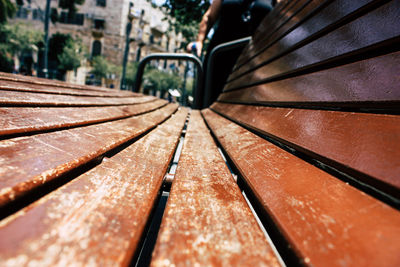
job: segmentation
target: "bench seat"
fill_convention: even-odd
[[[265,18],[241,54],[217,101],[200,111],[188,109],[152,96],[98,87],[78,85],[0,72],[0,266],[294,266],[400,266],[400,115],[399,59],[400,25],[399,0],[354,0],[282,0]]]

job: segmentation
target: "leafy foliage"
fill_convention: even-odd
[[[144,75],[144,79],[143,88],[145,92],[151,90],[157,90],[161,91],[162,94],[168,90],[169,89],[174,89],[179,88],[182,83],[182,78],[177,74],[164,71],[161,71],[155,68],[151,68],[151,69],[147,71]]]
[[[210,5],[209,1],[205,0],[167,0],[163,6],[167,9],[169,14],[173,19],[169,21],[170,25],[175,32],[181,32],[184,37],[188,40],[192,40],[197,34],[198,24],[201,20],[203,15],[206,11]]]
[[[0,24],[0,71],[13,72],[13,57],[16,55],[20,55],[24,52],[31,52],[36,49],[39,42],[42,41],[42,33],[31,28],[24,24],[16,24],[10,25],[4,24]]]
[[[74,17],[77,11],[76,5],[81,5],[86,1],[84,0],[59,0],[59,7],[61,7],[63,9],[67,9],[68,11],[68,17],[72,18],[73,17]]]
[[[71,38],[67,40],[65,45],[61,54],[58,55],[58,59],[60,63],[58,67],[59,69],[63,71],[72,70],[76,70],[81,64],[81,60],[84,56],[84,51],[81,40],[80,39],[76,40],[75,40]]]
[[[0,0],[0,24],[3,24],[7,22],[7,18],[10,18],[15,14],[16,10],[14,4],[9,0]]]
[[[114,74],[119,75],[120,71],[120,68],[113,64],[107,61],[104,57],[100,56],[97,56],[93,58],[92,62],[92,66],[93,68],[91,72],[97,79],[106,78],[111,75]]]

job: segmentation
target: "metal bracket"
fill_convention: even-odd
[[[197,67],[197,79],[196,86],[194,92],[194,98],[193,109],[200,109],[202,105],[201,105],[203,93],[203,84],[202,86],[203,78],[203,70],[202,63],[199,58],[191,54],[183,53],[156,53],[147,56],[141,60],[138,66],[133,91],[135,92],[139,92],[146,64],[152,60],[166,59],[181,60],[185,60],[192,61]]]
[[[248,44],[251,39],[251,35],[247,37],[228,42],[220,44],[212,49],[209,56],[206,68],[205,84],[204,93],[204,98],[202,108],[206,108],[211,105],[210,101],[211,95],[214,66],[214,62],[217,55],[224,52],[228,51],[232,49],[243,47]]]

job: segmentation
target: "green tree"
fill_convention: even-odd
[[[3,24],[7,22],[7,18],[11,18],[15,13],[16,9],[15,10],[15,5],[9,0],[0,0],[0,24]]]
[[[127,88],[132,88],[134,84],[135,80],[136,72],[137,72],[138,62],[130,62],[127,64],[126,75],[126,79],[125,77],[126,85],[129,87]]]
[[[81,65],[81,61],[84,57],[84,49],[82,43],[80,39],[75,40],[71,38],[66,40],[66,42],[64,47],[62,53],[58,55],[58,60],[60,64],[58,65],[58,69],[59,69],[64,72],[70,70],[76,70]]]
[[[4,24],[0,24],[0,71],[11,72],[13,71],[13,58],[16,56],[20,58],[24,54],[30,54],[37,51],[37,47],[42,39],[42,33],[33,29],[26,25],[21,23],[12,25]]]
[[[91,72],[97,79],[107,78],[112,75],[119,75],[120,69],[120,68],[113,64],[107,61],[104,57],[100,56],[97,56],[93,58],[92,62],[92,66],[93,68]]]
[[[182,83],[182,78],[176,73],[172,73],[164,71],[161,71],[155,68],[151,68],[151,69],[145,72],[143,79],[143,85],[144,93],[148,93],[151,90],[156,90],[161,91],[161,95],[165,95],[163,94],[169,89],[175,89],[179,88]]]
[[[178,33],[179,32],[188,40],[192,40],[197,34],[198,24],[201,20],[203,15],[206,11],[210,5],[209,1],[205,0],[167,0],[164,5],[172,19],[169,20],[169,23],[173,30]]]

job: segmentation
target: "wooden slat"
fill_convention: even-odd
[[[108,151],[146,132],[170,116],[177,108],[177,104],[172,104],[155,111],[141,116],[115,121],[70,129],[61,131],[42,134],[26,137],[21,137],[0,141],[0,207],[23,195],[28,191],[60,176],[65,173],[102,155]]]
[[[108,98],[101,97],[79,96],[56,95],[40,93],[28,92],[2,91],[0,89],[0,105],[9,105],[18,106],[22,105],[37,106],[87,106],[110,105],[125,105],[142,103],[150,101],[156,98],[152,96],[138,96],[122,98],[120,97],[106,97]]]
[[[82,85],[72,84],[57,80],[53,80],[42,78],[30,76],[0,72],[0,80],[14,81],[27,83],[30,84],[44,85],[56,87],[70,88],[77,89],[89,90],[100,91],[115,91],[115,89],[111,89],[103,87],[94,86]]]
[[[307,163],[209,110],[202,111],[210,127],[264,208],[269,214],[302,262],[310,266],[400,266],[400,212],[369,196],[315,167]]]
[[[32,92],[45,93],[66,95],[85,96],[110,97],[127,97],[137,95],[137,94],[126,91],[115,90],[113,91],[99,91],[78,89],[64,88],[56,87],[47,85],[43,85],[24,83],[13,81],[6,81],[0,79],[0,90],[14,91],[27,92]]]
[[[277,10],[273,9],[271,13],[266,16],[265,20],[269,21],[269,27],[265,27],[267,26],[262,24],[256,30],[254,34],[254,38],[252,38],[252,44],[256,44],[260,42],[266,42],[271,36],[273,34],[283,27],[289,22],[290,24],[290,19],[292,18],[300,11],[313,1],[307,0],[294,0],[288,2],[282,9],[278,8]],[[265,34],[257,34],[262,31]]]
[[[369,13],[310,43],[286,55],[239,78],[227,84],[224,90],[227,91],[240,87],[252,84],[273,77],[280,75],[294,72],[302,68],[313,66],[318,63],[337,57],[343,57],[343,54],[350,53],[386,40],[400,36],[400,2],[394,0]]]
[[[0,222],[0,261],[2,266],[64,266],[128,266],[131,258],[137,247],[161,186],[163,177],[171,159],[185,121],[187,112],[181,110],[158,128],[113,157],[104,159],[101,164],[21,211]]]
[[[235,71],[244,64],[248,65],[248,61],[255,56],[275,42],[289,31],[294,27],[298,26],[308,15],[313,13],[317,9],[325,3],[332,0],[318,0],[316,1],[303,1],[302,5],[295,12],[291,12],[289,17],[287,17],[285,23],[275,30],[273,31],[268,27],[271,23],[275,23],[269,17],[264,19],[261,23],[256,32],[253,36],[252,40],[245,49],[245,51],[237,62],[236,66],[234,68]]]
[[[394,192],[400,199],[400,115],[385,115],[330,111],[264,107],[237,105],[217,103],[212,108],[236,121],[252,128],[261,133],[274,138],[294,148],[328,163],[341,170],[358,174],[358,172],[369,176],[366,178],[362,174],[360,178],[368,182],[387,192]]]
[[[161,107],[167,104],[167,101],[162,99],[141,104],[121,106],[101,107],[76,107],[72,108],[48,107],[20,107],[0,108],[0,136],[4,135],[17,134],[36,132],[69,127],[96,123],[125,118],[147,112]]]
[[[287,35],[282,31],[280,36],[275,38],[272,42],[268,42],[268,44],[260,43],[249,48],[250,50],[247,55],[247,60],[241,63],[232,74],[228,80],[232,80],[242,74],[254,69],[259,65],[268,63],[290,51],[302,46],[323,35],[324,31],[330,31],[342,25],[344,20],[346,21],[361,9],[370,4],[374,0],[361,0],[357,1],[337,0],[331,2],[329,5],[321,4],[317,6],[311,4],[296,16],[296,20],[301,22],[293,25],[293,29]],[[322,10],[320,10],[311,18],[303,22],[302,20],[320,6],[325,6]]]
[[[191,115],[182,153],[180,158],[176,175],[174,180],[153,256],[152,266],[279,266],[278,260],[270,247],[232,177],[198,111],[194,111]]]
[[[293,104],[298,105],[326,106],[343,107],[359,107],[367,109],[376,108],[387,108],[399,110],[399,106],[400,95],[398,73],[400,73],[400,52],[396,52],[390,54],[365,60],[342,66],[292,78],[251,87],[242,90],[238,90],[221,94],[218,100],[239,103],[259,103],[283,105]]]

